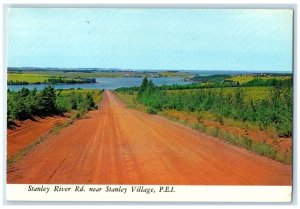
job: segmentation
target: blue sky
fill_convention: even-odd
[[[17,67],[48,67],[81,68],[96,67],[105,68],[140,69],[220,70],[274,71],[292,71],[292,42],[293,38],[292,29],[293,14],[291,10],[235,10],[159,9],[144,9],[58,8],[10,8],[7,21],[8,52],[8,66]]]

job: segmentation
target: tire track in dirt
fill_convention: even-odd
[[[7,179],[8,183],[27,183],[100,184],[164,184],[187,185],[291,185],[291,176],[292,170],[290,165],[285,165],[249,152],[245,150],[225,143],[218,139],[192,130],[186,127],[174,123],[160,117],[147,114],[128,108],[122,103],[109,91],[105,91],[104,96],[100,110],[91,111],[88,118],[77,121],[72,125],[64,129],[57,135],[44,142],[18,162],[8,169]]]

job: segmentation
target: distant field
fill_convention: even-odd
[[[270,94],[271,87],[240,87],[240,89],[242,89],[245,94],[245,100],[248,101],[251,99],[252,99],[255,101],[263,99]],[[168,93],[173,93],[192,92],[211,91],[221,92],[221,90],[224,94],[225,95],[230,94],[234,95],[234,94],[237,89],[237,87],[227,87],[225,88],[219,88],[203,89],[199,89],[181,90],[169,90]]]
[[[57,76],[74,77],[124,77],[126,73],[118,72],[93,72],[91,73],[79,72],[55,71],[26,71],[28,72],[23,72],[24,74],[31,73],[29,74],[52,76]]]
[[[178,72],[166,71],[162,71],[164,72],[160,72],[159,74],[164,77],[188,77],[192,76],[192,74],[184,72]]]
[[[151,77],[182,77],[184,78],[192,76],[192,74],[184,72],[163,71],[157,72],[134,71],[116,71],[112,72],[106,71],[108,72],[102,71],[95,72],[93,71],[89,72],[89,71],[85,72],[65,71],[53,71],[49,70],[33,71],[27,70],[25,71],[20,71],[19,73],[15,73],[18,71],[10,71],[9,74],[30,75],[35,76],[33,75],[44,76],[59,76],[70,77],[74,78],[79,77],[89,78],[94,77],[125,77],[146,77],[144,76]]]
[[[262,80],[273,79],[277,79],[281,80],[290,78],[290,76],[276,76],[268,75],[262,76],[246,75],[237,75],[239,76],[234,76],[230,78],[224,79],[226,80],[230,80],[238,82],[241,84],[246,83],[254,79],[255,78],[264,79]]]
[[[82,77],[67,77],[62,74],[63,75],[57,76],[59,75],[41,74],[21,73],[8,73],[8,79],[6,79],[10,82],[16,82],[14,83],[23,82],[27,82],[28,84],[43,83],[52,83],[50,82],[57,83],[68,83],[74,82],[72,83],[81,82],[87,82],[89,81],[85,81]],[[86,78],[87,80],[89,79],[87,78]]]
[[[7,79],[8,81],[21,82],[35,83],[39,82],[42,83],[46,82],[49,78],[49,76],[45,75],[32,74],[28,73],[24,74],[14,73],[8,73],[8,77]]]

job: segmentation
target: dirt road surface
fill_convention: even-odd
[[[7,132],[7,154],[8,158],[9,158],[14,155],[19,151],[38,139],[42,136],[48,133],[56,124],[61,123],[62,123],[68,119],[66,117],[56,116],[51,116],[43,118],[39,117],[34,117],[33,119],[35,120],[29,119],[23,121],[19,121],[17,122],[16,127],[8,129]]]
[[[57,135],[49,139],[38,146],[21,160],[8,169],[7,178],[8,183],[35,183],[44,184],[48,183],[75,184],[163,184],[186,185],[291,185],[291,176],[292,170],[290,165],[285,165],[222,142],[218,139],[195,131],[162,118],[130,109],[118,100],[114,94],[109,91],[105,91],[101,109],[90,112],[88,118],[79,120],[72,125],[64,129]]]

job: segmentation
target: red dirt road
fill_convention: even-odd
[[[127,108],[110,92],[106,90],[100,110],[90,112],[88,118],[77,121],[72,125],[62,130],[62,132],[44,142],[14,165],[8,169],[7,178],[8,183],[25,183],[98,184],[164,184],[187,185],[291,185],[291,176],[292,170],[290,165],[285,165],[254,154],[222,142],[215,138],[192,130],[164,119],[158,116],[150,115]]]

